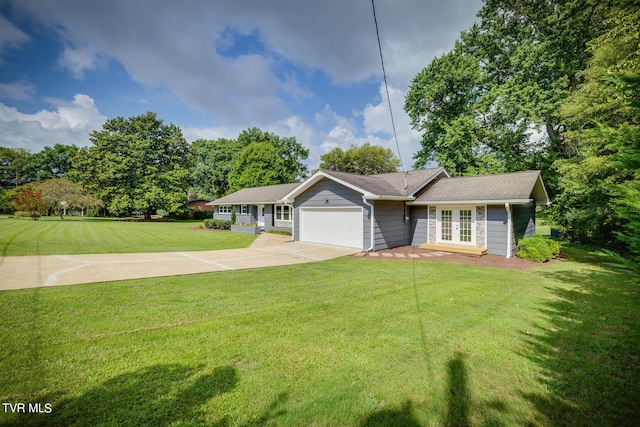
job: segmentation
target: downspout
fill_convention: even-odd
[[[371,208],[371,218],[370,237],[371,246],[366,250],[371,253],[374,249],[374,245],[375,215],[374,205],[370,203],[366,200],[365,196],[363,196],[362,199],[364,203],[365,204]]]
[[[507,258],[510,258],[512,253],[512,211],[510,206],[508,202],[506,203],[505,204],[505,208],[507,212]]]
[[[287,203],[285,201],[284,205],[290,207],[290,212],[292,224],[291,230],[292,234],[292,238],[291,241],[295,241],[295,221],[294,212],[295,210],[293,204]],[[275,212],[272,214],[275,215]]]

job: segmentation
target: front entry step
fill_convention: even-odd
[[[419,246],[420,248],[425,249],[467,255],[479,257],[487,254],[488,250],[485,248],[479,248],[461,245],[444,244],[424,243]]]

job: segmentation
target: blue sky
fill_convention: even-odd
[[[293,0],[192,0],[181,2],[165,0],[112,0],[103,2],[62,0],[0,0],[0,146],[27,148],[34,153],[55,143],[89,145],[88,136],[93,129],[100,129],[106,119],[118,116],[130,117],[154,110],[162,120],[181,126],[185,139],[235,137],[244,129],[255,126],[282,136],[293,136],[310,150],[309,169],[317,167],[321,155],[334,148],[369,142],[397,150],[392,136],[370,0],[327,0],[320,2]],[[409,119],[402,108],[411,79],[434,58],[450,50],[461,31],[472,25],[482,0],[376,0],[376,10],[402,159],[406,169],[411,167],[413,154],[419,149],[420,135],[409,127]]]

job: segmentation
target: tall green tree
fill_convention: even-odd
[[[243,130],[238,137],[237,142],[244,148],[248,147],[251,143],[267,143],[273,146],[277,155],[283,160],[287,178],[286,182],[295,182],[304,179],[308,174],[308,170],[303,161],[307,159],[310,151],[296,141],[296,137],[283,137],[255,128]]]
[[[0,147],[0,186],[3,188],[14,188],[29,182],[31,178],[29,171],[29,162],[32,156],[32,154],[27,150],[20,148]]]
[[[574,154],[572,158],[556,162],[555,166],[560,174],[559,189],[552,211],[555,221],[565,227],[571,239],[624,251],[629,251],[637,257],[640,253],[640,243],[638,239],[640,228],[640,215],[638,195],[640,191],[640,149],[638,145],[640,138],[640,7],[633,2],[622,2],[614,11],[609,21],[610,29],[589,44],[593,56],[582,75],[584,82],[567,100],[560,111],[567,121],[566,144]]]
[[[479,21],[461,35],[453,50],[434,60],[414,78],[405,101],[405,108],[411,119],[412,126],[423,133],[422,149],[414,155],[416,168],[434,160],[455,174],[470,174],[540,168],[547,174],[551,163],[557,159],[571,155],[563,144],[562,133],[566,125],[558,113],[560,104],[572,92],[576,90],[581,80],[580,73],[586,66],[590,55],[586,50],[586,44],[605,30],[612,2],[592,0],[569,2],[561,0],[486,0],[478,15]],[[553,187],[553,176],[546,176]]]
[[[241,182],[259,182],[260,180],[249,179],[247,174],[241,179],[242,172],[237,165],[244,153],[245,157],[242,164],[246,167],[257,173],[266,163],[250,154],[257,149],[253,146],[247,154],[243,152],[253,144],[266,144],[271,146],[273,150],[263,148],[259,149],[268,153],[270,157],[273,152],[282,161],[277,174],[277,182],[273,182],[271,171],[266,170],[262,171],[270,177],[267,181],[275,184],[294,182],[304,179],[309,171],[303,162],[307,159],[309,151],[296,141],[296,137],[282,137],[253,127],[242,131],[236,140],[223,139],[211,140],[197,140],[192,143],[192,150],[195,164],[191,174],[193,182],[192,192],[206,196],[219,197],[243,187]],[[257,163],[253,166],[246,163],[249,158],[254,159]]]
[[[226,194],[229,190],[229,186],[228,177],[234,166],[244,147],[241,143],[235,140],[220,138],[221,139],[211,140],[200,139],[192,142],[191,147],[194,159],[194,165],[191,172],[192,182],[191,194],[196,194],[200,196],[217,198]]]
[[[235,164],[229,175],[229,191],[231,192],[250,187],[256,187],[286,183],[292,182],[290,172],[287,168],[286,162],[282,158],[275,147],[267,142],[252,142],[244,149]]]
[[[31,176],[37,181],[41,181],[53,178],[63,178],[72,168],[72,161],[79,149],[76,145],[72,145],[55,144],[53,147],[47,146],[41,151],[30,156],[27,167]]]
[[[144,213],[147,218],[160,209],[173,213],[183,208],[187,200],[187,193],[190,183],[190,147],[182,135],[181,129],[173,124],[166,125],[152,111],[148,113],[126,119],[122,117],[107,120],[101,130],[92,132],[90,138],[93,146],[81,148],[72,164],[77,170],[70,176],[91,193],[104,202],[110,213],[124,216],[134,210]]]
[[[394,172],[398,170],[400,162],[391,149],[373,145],[367,142],[361,146],[351,145],[346,151],[338,147],[328,152],[321,156],[320,169],[324,169],[366,175]]]

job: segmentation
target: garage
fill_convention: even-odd
[[[363,212],[361,207],[306,207],[300,209],[300,241],[358,248],[363,249]]]

